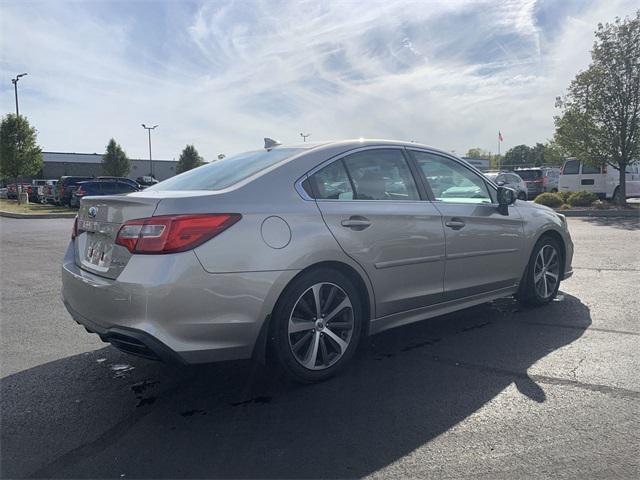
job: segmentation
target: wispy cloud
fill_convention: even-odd
[[[633,13],[635,2],[629,0],[595,1],[451,1],[350,1],[352,2],[260,1],[169,2],[6,2],[0,3],[2,107],[6,113],[14,108],[10,76],[21,70],[31,74],[20,83],[21,109],[39,129],[41,143],[46,150],[101,151],[110,137],[115,137],[132,156],[146,156],[145,134],[139,123],[150,122],[161,124],[153,136],[156,155],[168,158],[177,156],[185,143],[194,143],[207,158],[260,146],[262,136],[273,136],[285,141],[299,141],[299,131],[310,131],[314,140],[365,136],[418,140],[461,153],[473,145],[495,150],[497,129],[504,131],[507,145],[543,141],[553,135],[553,102],[578,70],[587,66],[596,23]]]

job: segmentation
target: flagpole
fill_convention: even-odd
[[[498,141],[498,169],[500,172],[501,168],[501,164],[500,151],[500,132],[499,130]]]

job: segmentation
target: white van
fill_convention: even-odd
[[[574,158],[570,158],[565,161],[559,180],[558,188],[560,192],[566,192],[589,191],[595,193],[601,198],[612,199],[617,195],[619,183],[619,170],[607,165],[601,167],[597,167],[580,161]],[[640,197],[640,162],[636,162],[626,167],[626,198]]]

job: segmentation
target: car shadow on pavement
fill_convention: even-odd
[[[398,460],[459,424],[514,383],[524,401],[545,402],[545,377],[528,374],[528,369],[546,356],[578,339],[591,324],[589,309],[576,298],[562,293],[557,300],[542,308],[524,309],[508,298],[377,335],[365,341],[352,366],[341,375],[318,385],[296,385],[283,380],[272,369],[245,361],[180,369],[127,356],[110,347],[44,364],[2,379],[1,477],[132,478],[350,478],[368,475]],[[487,438],[487,444],[501,440]]]

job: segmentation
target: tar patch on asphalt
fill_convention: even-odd
[[[259,404],[267,404],[271,402],[272,401],[272,397],[268,396],[258,396],[247,400],[236,402],[231,403],[231,406],[236,406],[252,404],[252,403]]]

